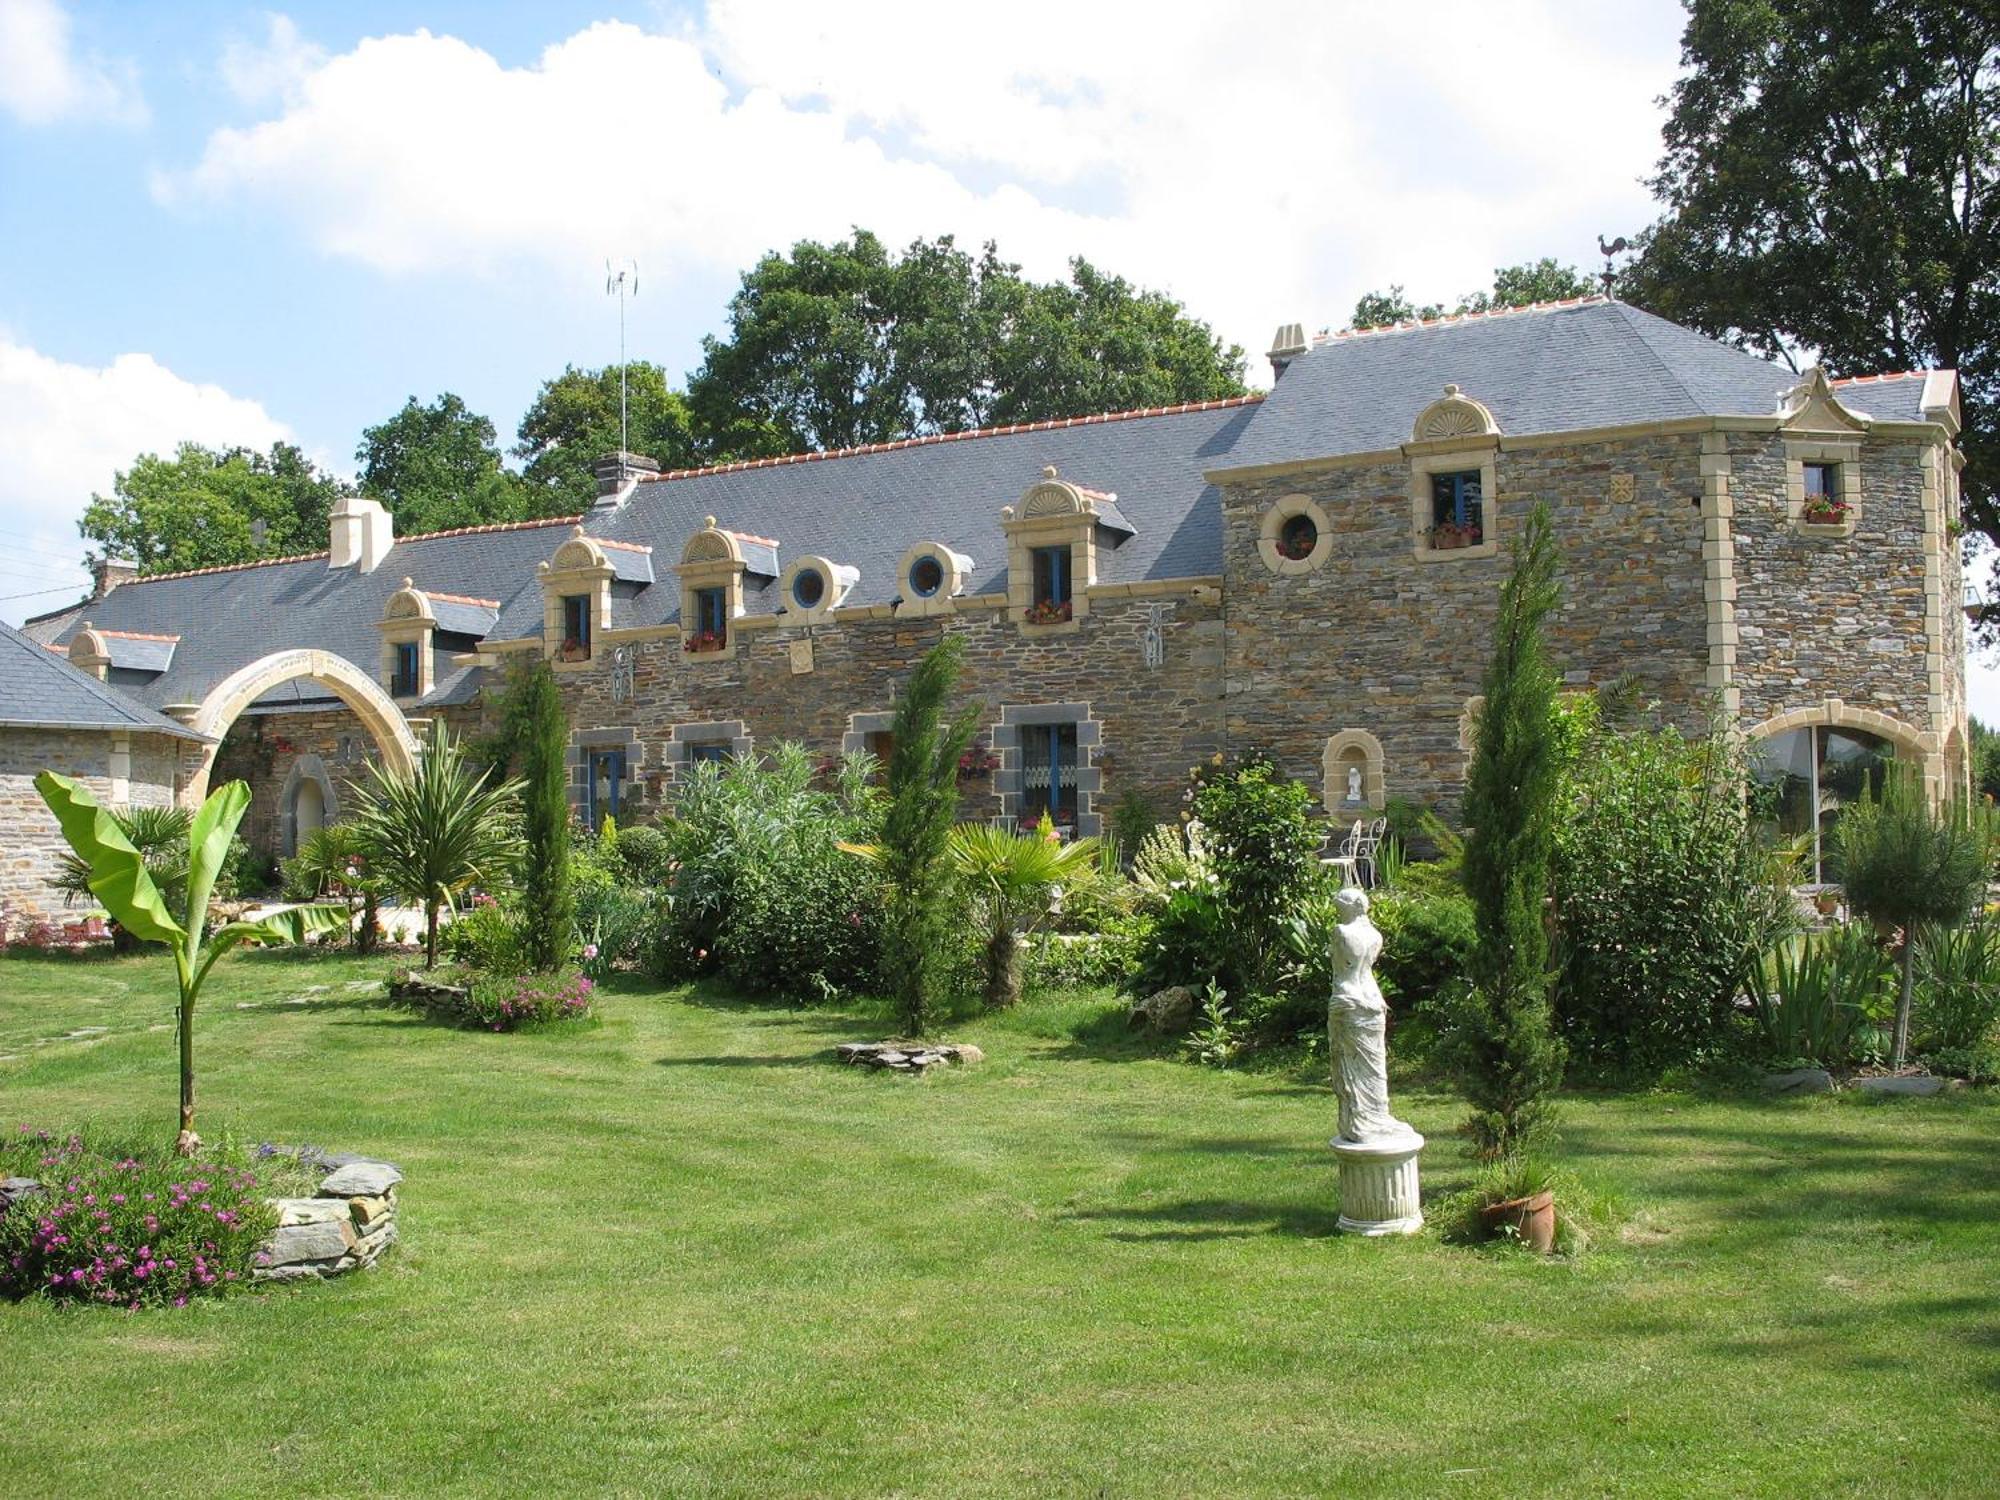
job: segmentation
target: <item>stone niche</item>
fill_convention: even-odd
[[[296,1155],[300,1163],[321,1174],[314,1196],[271,1200],[279,1215],[279,1226],[271,1239],[253,1255],[253,1282],[327,1279],[371,1266],[398,1240],[396,1187],[403,1178],[394,1165],[353,1155],[321,1153],[310,1148],[277,1148],[273,1155]]]

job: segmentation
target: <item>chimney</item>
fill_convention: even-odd
[[[132,581],[138,577],[138,565],[130,560],[107,558],[93,559],[90,565],[94,583],[89,602],[100,601],[121,584]]]
[[[336,502],[330,517],[329,568],[336,569],[354,566],[361,573],[370,573],[386,558],[394,542],[393,520],[390,514],[379,502],[360,496],[346,496]]]
[[[1307,351],[1307,344],[1301,323],[1294,322],[1281,325],[1274,336],[1273,344],[1267,355],[1272,368],[1274,383],[1282,377],[1293,360]]]
[[[596,484],[596,507],[615,507],[626,498],[632,485],[645,476],[660,473],[660,464],[652,458],[624,451],[617,451],[600,458],[593,465]]]

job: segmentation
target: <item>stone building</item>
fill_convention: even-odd
[[[66,846],[60,828],[33,783],[37,772],[52,767],[81,780],[102,802],[114,805],[171,805],[183,746],[199,743],[193,731],[128,699],[13,628],[0,623],[0,941],[33,921],[60,917],[62,899],[48,886]]]
[[[1556,654],[1576,690],[1625,681],[1691,729],[1721,711],[1759,742],[1801,828],[1841,795],[1853,765],[1891,754],[1918,762],[1934,791],[1965,784],[1964,622],[1959,608],[1957,378],[1947,370],[1834,382],[1771,365],[1610,299],[1594,299],[1313,339],[1281,329],[1270,394],[669,473],[632,454],[603,461],[598,502],[582,517],[403,538],[374,501],[341,502],[325,553],[124,583],[67,615],[55,635],[79,669],[219,742],[221,768],[251,777],[262,812],[252,837],[282,853],[315,821],[338,816],[350,779],[369,758],[408,759],[414,720],[476,725],[505,664],[522,652],[550,657],[572,714],[575,804],[586,818],[653,816],[688,764],[795,738],[820,755],[882,746],[895,693],[911,662],[947,631],[962,634],[984,734],[963,781],[967,816],[1039,817],[1089,833],[1126,796],[1167,811],[1191,764],[1218,750],[1258,749],[1321,790],[1330,816],[1350,819],[1397,797],[1456,810],[1509,540],[1535,502],[1548,503],[1563,552],[1565,600],[1554,629]],[[218,758],[209,743],[183,754],[176,791],[199,793]]]

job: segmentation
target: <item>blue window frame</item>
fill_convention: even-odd
[[[400,642],[394,646],[394,664],[391,688],[392,696],[399,697],[414,696],[420,689],[420,669],[419,644],[412,642]]]
[[[687,747],[688,760],[690,764],[710,763],[721,764],[727,762],[731,755],[731,746],[729,741],[719,741],[694,742]]]
[[[1432,474],[1433,528],[1453,527],[1465,540],[1476,542],[1483,539],[1484,526],[1481,470],[1473,469]]]
[[[698,589],[694,595],[697,634],[715,636],[718,640],[726,638],[727,624],[726,591],[722,586]]]
[[[1807,502],[1818,501],[1831,502],[1840,499],[1839,467],[1836,463],[1824,462],[1806,462],[1804,466],[1804,492]]]
[[[563,614],[564,642],[566,646],[572,642],[587,656],[591,645],[591,624],[590,595],[569,595],[562,598]]]
[[[587,753],[586,808],[586,821],[593,830],[600,829],[606,817],[616,817],[620,814],[622,786],[626,769],[626,752],[623,748],[592,749]]]
[[[1022,757],[1022,793],[1019,825],[1032,828],[1046,812],[1056,827],[1072,830],[1076,827],[1078,753],[1076,724],[1070,723],[1023,726],[1019,732]]]
[[[1067,545],[1035,547],[1032,552],[1033,570],[1033,603],[1038,606],[1062,606],[1070,604],[1072,597],[1072,549]]]

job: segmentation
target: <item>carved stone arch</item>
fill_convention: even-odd
[[[296,855],[301,840],[317,828],[337,821],[339,814],[338,789],[322,758],[318,754],[304,753],[297,757],[288,774],[280,795],[279,812],[279,849],[285,857]],[[306,800],[308,816],[301,819],[301,800]],[[316,802],[317,816],[310,811]]]
[[[584,534],[582,527],[578,526],[557,548],[549,560],[549,570],[556,572],[586,569],[602,569],[610,566],[603,549],[596,540]]]
[[[1055,516],[1089,515],[1095,509],[1075,485],[1056,479],[1045,479],[1030,487],[1020,501],[1019,514],[1025,518]]]
[[[1446,441],[1499,435],[1500,429],[1490,409],[1476,399],[1463,395],[1455,384],[1446,384],[1443,396],[1423,409],[1412,426],[1412,442]]]
[[[429,620],[434,617],[427,594],[415,587],[411,578],[405,577],[400,588],[390,596],[384,607],[383,620]]]
[[[1900,720],[1876,710],[1854,707],[1837,698],[1828,698],[1816,705],[1785,711],[1764,720],[1745,731],[1745,740],[1753,743],[1796,729],[1821,726],[1848,729],[1879,736],[1906,757],[1921,771],[1927,798],[1934,802],[1947,793],[1943,736],[1920,731]]]
[[[682,564],[713,562],[742,563],[744,559],[740,547],[733,536],[710,523],[691,535],[683,548]]]
[[[182,804],[197,808],[206,797],[214,762],[225,733],[244,709],[275,686],[303,677],[329,690],[357,715],[375,743],[387,770],[403,773],[413,769],[417,747],[415,736],[400,709],[377,683],[344,658],[322,650],[294,649],[276,652],[240,668],[210,690],[188,718],[188,726],[209,739],[195,757],[181,794]]]
[[[1362,809],[1380,811],[1386,804],[1383,749],[1378,739],[1369,731],[1349,727],[1328,738],[1323,751],[1323,806],[1332,815],[1352,814]],[[1361,797],[1357,800],[1349,797],[1350,770],[1359,769]]]

